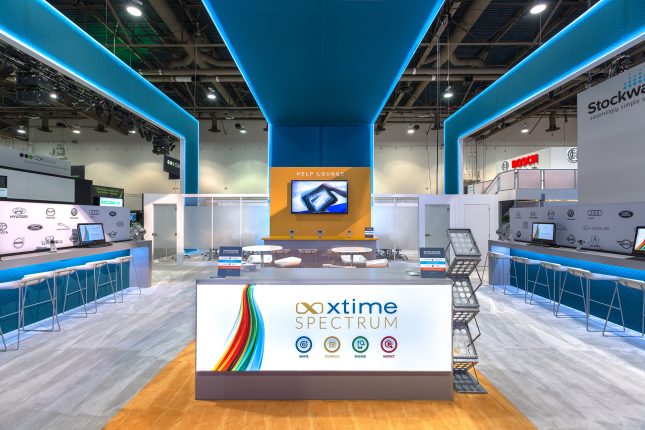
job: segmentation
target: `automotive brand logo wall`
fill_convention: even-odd
[[[587,213],[588,216],[591,217],[598,217],[602,216],[603,212],[602,210],[588,210]]]
[[[7,228],[8,230],[8,225],[5,223],[0,223],[0,234],[8,234]]]
[[[19,207],[15,207],[17,208],[13,208],[12,213],[9,218],[17,219],[21,219],[28,218],[28,216],[26,213],[26,209]]]
[[[577,163],[578,161],[578,148],[576,147],[571,147],[567,152],[567,158],[570,163]]]
[[[509,169],[510,165],[509,161],[508,160],[504,160],[501,165],[502,171],[507,171]]]
[[[115,217],[117,214],[117,212],[115,211],[110,211],[109,214],[111,217]]]
[[[42,225],[38,224],[32,224],[28,226],[27,225],[27,229],[33,231],[37,231],[42,229],[43,227]]]
[[[13,242],[13,247],[16,249],[21,249],[24,245],[24,237],[18,237],[20,238],[15,238]]]
[[[622,218],[630,218],[635,214],[631,211],[628,210],[624,210],[620,212],[619,213],[618,215]]]
[[[45,212],[46,216],[50,218],[55,216],[56,212],[54,208],[47,208]]]
[[[78,214],[78,209],[76,208],[72,208],[70,212],[72,217],[76,217]]]
[[[573,209],[569,209],[567,212],[567,216],[570,218],[573,218],[575,215],[575,211]]]

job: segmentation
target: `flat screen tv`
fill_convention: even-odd
[[[637,226],[636,229],[635,237],[634,241],[633,254],[641,256],[645,256],[645,226]]]
[[[348,214],[348,181],[326,181],[304,180],[295,180],[291,182],[291,214]]]
[[[80,243],[79,244],[80,247],[87,246],[96,245],[105,243],[105,236],[103,227],[103,223],[81,223],[77,225],[78,234]]]
[[[554,223],[532,223],[532,232],[531,236],[532,242],[548,244],[554,244],[555,242],[556,227]]]

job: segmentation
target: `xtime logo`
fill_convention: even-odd
[[[296,305],[296,314],[305,314],[310,313],[315,315],[324,313],[329,314],[370,314],[374,313],[383,314],[393,314],[397,312],[397,305],[393,302],[388,302],[384,304],[377,302],[356,302],[356,299],[352,299],[350,303],[346,298],[343,302],[327,303],[327,310],[325,313],[325,306],[320,302],[311,303],[299,302]]]
[[[345,299],[342,301],[325,303],[321,302],[298,302],[295,306],[296,315],[295,322],[295,328],[299,330],[306,329],[329,330],[352,329],[359,330],[398,329],[398,319],[396,315],[399,306],[394,302],[366,301],[362,302],[352,299]]]
[[[592,102],[588,104],[588,114],[593,114],[597,112],[622,103],[629,102],[631,99],[639,97],[641,94],[645,94],[645,84],[630,89],[625,91],[620,90],[613,96],[609,98],[602,100],[597,100]]]

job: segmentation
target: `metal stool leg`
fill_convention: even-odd
[[[620,312],[622,325],[623,327],[623,331],[625,331],[625,324],[623,310],[618,287],[618,283],[619,282],[615,281],[615,286],[611,301],[609,305],[607,315],[603,329],[602,334],[604,336],[606,332],[606,329],[613,307],[614,300],[617,294],[618,297],[618,308],[617,308]]]
[[[585,318],[587,315],[587,302],[583,283],[582,282],[582,278],[578,276],[579,280],[579,283],[582,294],[577,294],[570,291],[566,291],[566,281],[568,277],[569,273],[567,272],[561,285],[558,303],[556,309],[555,316],[558,317],[560,305],[562,304],[562,298],[565,293],[579,297],[583,299],[583,305],[585,309]],[[573,318],[575,317],[570,317]]]
[[[86,318],[88,315],[86,304],[86,297],[83,293],[83,287],[81,283],[79,278],[78,271],[74,271],[77,281],[78,290],[69,294],[69,285],[71,274],[67,276],[67,281],[65,286],[64,303],[62,313],[64,314],[66,311],[66,305],[67,297],[74,294],[79,293],[80,295],[83,308]],[[87,288],[85,288],[85,289],[87,293]]]
[[[141,287],[138,275],[138,271],[136,265],[135,263],[134,265],[134,260],[131,260],[129,264],[132,264],[135,274],[135,279],[137,283],[137,286],[139,293],[140,296],[142,293]]]

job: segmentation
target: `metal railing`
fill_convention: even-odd
[[[493,180],[480,182],[468,186],[467,194],[498,194],[503,191],[522,189],[540,189],[544,190],[567,189],[577,189],[577,169],[518,169],[499,173]]]

